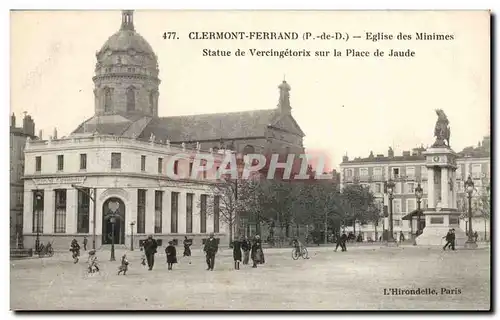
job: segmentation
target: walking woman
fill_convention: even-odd
[[[168,268],[168,270],[172,270],[173,264],[176,263],[177,263],[176,250],[176,249],[173,245],[173,241],[169,241],[168,244],[169,244],[166,248],[165,250]]]
[[[254,241],[252,245],[251,253],[251,257],[253,262],[253,268],[257,268],[257,264],[261,264],[264,263],[264,257],[261,243],[260,236],[256,234]]]
[[[233,255],[235,270],[239,270],[239,266],[242,259],[242,254],[241,247],[242,241],[236,240],[234,240],[233,243]]]
[[[183,242],[184,248],[183,257],[188,257],[189,264],[191,264],[191,251],[190,247],[192,244],[192,239],[188,239],[186,235],[185,238]]]

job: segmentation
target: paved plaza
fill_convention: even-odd
[[[334,252],[332,247],[309,248],[310,259],[291,260],[291,249],[266,249],[266,264],[254,269],[249,266],[242,266],[240,271],[233,270],[232,251],[227,248],[217,255],[215,271],[207,271],[201,248],[193,248],[192,265],[182,258],[172,271],[167,270],[164,253],[157,255],[154,271],[149,271],[140,264],[140,251],[129,252],[130,268],[126,276],[115,275],[123,250],[117,250],[116,262],[109,262],[109,251],[98,251],[98,256],[101,261],[101,273],[91,276],[86,275],[86,252],[78,264],[73,264],[69,253],[59,253],[51,258],[19,260],[11,260],[11,310],[202,310],[206,309],[247,310],[311,310],[315,309],[334,310],[414,309],[441,310],[486,310],[490,308],[490,248],[471,250],[443,251],[439,248],[427,248],[407,246],[396,248],[385,248],[377,245],[348,248],[347,252]],[[384,289],[390,288],[411,289],[424,288],[436,289],[438,295],[384,295]],[[442,289],[457,289],[454,294],[441,294]],[[178,247],[178,255],[183,249]]]

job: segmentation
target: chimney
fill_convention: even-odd
[[[349,157],[346,155],[344,155],[342,159],[343,162],[348,162],[349,161]]]
[[[389,147],[388,152],[388,156],[389,158],[393,158],[394,156],[394,152],[392,148],[393,147]]]
[[[43,130],[39,130],[39,133],[38,138],[41,140],[43,140],[42,131]]]
[[[30,136],[34,136],[34,130],[35,130],[34,126],[34,122],[31,117],[31,116],[25,114],[25,116],[23,120],[23,132],[28,135]]]
[[[54,140],[58,139],[57,138],[57,128],[54,128],[53,137]]]
[[[374,157],[373,151],[370,151],[369,158],[371,159],[375,158]]]
[[[13,128],[17,127],[16,126],[16,117],[14,113],[12,113],[11,118],[11,122],[10,126]]]
[[[402,155],[405,157],[409,157],[410,155],[410,151],[403,151]]]

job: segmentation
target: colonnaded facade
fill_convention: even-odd
[[[147,142],[129,138],[104,135],[74,135],[68,138],[28,141],[25,148],[24,238],[26,247],[34,247],[37,235],[42,242],[53,241],[56,248],[67,247],[73,238],[81,239],[86,236],[91,246],[94,233],[97,248],[112,241],[112,221],[110,217],[116,214],[114,230],[115,243],[130,246],[134,234],[134,246],[138,246],[140,240],[150,235],[163,241],[177,239],[180,243],[186,234],[198,244],[212,231],[224,240],[228,228],[221,222],[218,210],[207,210],[208,206],[215,208],[210,185],[216,181],[215,165],[211,170],[199,173],[195,179],[190,179],[195,155],[203,152],[199,150],[187,150],[154,141]],[[189,176],[175,180],[166,175],[166,165],[172,161],[174,173],[182,176],[182,172],[189,172]],[[222,154],[210,154],[216,159],[220,159]],[[175,154],[177,160],[170,159]]]

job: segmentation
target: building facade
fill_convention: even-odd
[[[24,149],[27,138],[34,139],[35,137],[35,124],[31,116],[25,114],[23,121],[22,126],[18,127],[16,125],[16,115],[12,113],[10,123],[10,248],[17,248],[22,246],[23,219],[24,187],[22,178],[24,171]]]
[[[50,240],[56,248],[66,248],[74,237],[80,240],[86,235],[91,245],[94,233],[97,248],[110,243],[114,230],[115,243],[130,246],[133,240],[135,247],[149,235],[162,240],[183,240],[185,235],[194,239],[194,244],[201,244],[201,240],[213,231],[224,242],[228,229],[221,220],[216,210],[212,214],[206,209],[214,200],[210,186],[216,179],[215,165],[212,171],[201,172],[193,179],[191,175],[196,156],[204,153],[199,150],[187,150],[153,141],[148,142],[129,138],[104,135],[74,135],[68,138],[28,141],[25,148],[24,199],[24,237],[26,246],[34,248],[37,237],[43,244]],[[178,180],[167,175],[167,165],[173,166],[174,173],[180,176]],[[110,217],[114,214],[118,215],[114,228]],[[209,154],[216,159],[222,158],[220,154]]]
[[[427,208],[427,171],[425,164],[424,147],[419,147],[411,151],[406,151],[401,155],[395,155],[393,150],[389,148],[387,156],[382,154],[375,155],[371,152],[368,157],[351,159],[345,156],[340,166],[341,170],[340,182],[342,188],[349,183],[358,183],[369,187],[375,197],[381,212],[381,219],[376,228],[375,224],[356,225],[356,233],[361,232],[365,240],[379,238],[382,234],[382,230],[388,229],[388,218],[383,218],[384,207],[388,206],[388,195],[384,193],[384,183],[391,178],[395,183],[393,206],[393,227],[395,238],[399,239],[399,233],[403,232],[405,239],[409,238],[411,229],[409,220],[403,220],[404,216],[417,209],[417,199],[415,195],[415,188],[420,184],[423,190],[423,197],[421,201],[421,209]],[[491,180],[490,155],[490,137],[486,136],[476,147],[468,147],[458,153],[456,176],[456,181],[454,187],[457,191],[457,208],[466,210],[464,204],[466,200],[465,188],[464,184],[469,175],[473,178],[476,190],[473,199],[473,209],[480,195],[486,192]],[[478,232],[480,239],[485,239],[489,233],[489,219],[480,218],[480,212],[474,212],[473,229]],[[462,229],[466,230],[468,220],[463,218],[460,224]],[[413,221],[413,232],[415,233],[417,229],[416,221]],[[348,226],[346,230],[353,231],[353,226]]]

